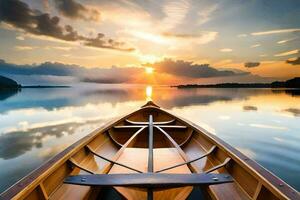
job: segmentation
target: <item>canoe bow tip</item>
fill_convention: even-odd
[[[151,100],[149,101],[145,104],[142,106],[141,107],[141,108],[153,106],[154,107],[160,108],[160,106],[159,106],[152,101]]]

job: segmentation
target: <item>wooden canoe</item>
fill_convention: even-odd
[[[222,199],[226,200],[237,199],[255,199],[259,200],[272,199],[300,199],[297,191],[264,168],[215,136],[198,126],[192,123],[171,114],[150,101],[145,106],[125,116],[115,120],[98,129],[69,147],[48,161],[40,167],[11,187],[0,195],[0,199],[134,199]]]

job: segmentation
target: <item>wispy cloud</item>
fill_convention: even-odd
[[[277,44],[284,44],[291,41],[295,40],[297,38],[290,38],[292,39],[287,39],[278,41]]]
[[[265,54],[261,54],[261,55],[258,56],[260,57],[267,57],[269,55]]]
[[[24,37],[20,35],[21,36],[17,36],[16,39],[22,41],[26,39]]]
[[[273,55],[276,57],[281,57],[295,54],[299,53],[299,50],[292,50],[290,51],[284,52],[277,54]]]
[[[245,34],[241,34],[237,35],[237,37],[242,38],[243,37],[247,37],[249,35]]]
[[[164,12],[166,16],[163,20],[162,23],[167,30],[170,29],[171,29],[182,23],[182,22],[185,18],[190,6],[189,2],[186,0],[181,0],[177,1],[170,1],[166,3],[163,7],[163,12]]]
[[[211,20],[211,15],[218,9],[219,5],[218,4],[214,4],[210,6],[205,8],[198,12],[198,18],[199,16],[198,23],[199,25],[203,24]]]
[[[262,45],[260,44],[253,44],[255,45],[251,45],[250,48],[254,48],[259,47]]]
[[[232,52],[234,50],[229,48],[228,48],[227,48],[220,49],[220,52],[226,52],[224,53],[228,52]]]
[[[60,46],[46,46],[45,49],[50,50],[48,49],[53,49],[65,51],[69,51],[74,47]]]
[[[193,40],[195,43],[200,44],[205,44],[210,42],[216,39],[218,32],[212,32],[205,31],[195,34],[189,34],[167,33],[163,33],[162,35],[168,38],[180,39],[189,40]]]
[[[251,33],[251,35],[255,36],[266,35],[274,34],[287,33],[300,32],[300,29],[299,28],[296,28],[292,29],[284,29],[272,30],[268,31],[258,32]]]
[[[207,32],[205,31],[193,34],[187,33],[166,32],[159,34],[161,33],[154,33],[142,31],[132,30],[126,30],[122,32],[125,33],[140,39],[153,42],[158,44],[167,45],[171,45],[175,46],[176,45],[180,45],[181,42],[192,42],[196,44],[205,44],[210,42],[216,39],[218,35],[218,32]]]
[[[23,51],[36,49],[38,47],[32,46],[15,46],[15,49],[19,51]]]

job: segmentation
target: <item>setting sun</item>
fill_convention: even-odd
[[[147,74],[152,74],[154,70],[155,69],[151,67],[147,67],[146,66],[145,71]]]

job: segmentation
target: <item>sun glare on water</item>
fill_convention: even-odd
[[[146,99],[147,101],[151,101],[152,99],[152,86],[147,86],[146,89]]]

